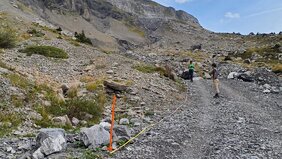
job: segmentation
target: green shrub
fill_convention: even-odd
[[[98,91],[96,90],[101,90],[103,88],[103,84],[104,80],[100,79],[100,80],[93,81],[86,84],[86,89],[91,92]]]
[[[134,70],[135,69],[141,72],[146,73],[153,73],[158,72],[158,68],[156,66],[152,65],[148,64],[150,65],[143,64],[138,65],[134,66]]]
[[[42,55],[48,57],[61,58],[65,59],[68,58],[68,54],[63,50],[52,46],[27,46],[29,47],[24,48],[26,49],[20,50],[20,52],[27,53],[28,56],[31,56],[33,54],[37,54]]]
[[[168,77],[169,78],[175,81],[176,80],[175,78],[175,74],[174,76],[172,68],[167,65],[164,67],[159,67],[152,65],[148,64],[150,65],[140,64],[142,65],[138,65],[134,66],[135,69],[141,72],[146,73],[153,73],[157,72],[162,76]]]
[[[30,85],[29,81],[21,76],[17,74],[9,74],[5,76],[9,79],[13,86],[21,88],[26,90]]]
[[[102,157],[100,155],[96,154],[91,150],[87,150],[83,153],[83,157],[82,155],[81,159],[102,159]]]
[[[1,110],[0,115],[0,121],[3,125],[0,126],[0,137],[2,137],[11,133],[13,129],[17,128],[17,127],[22,121],[20,114],[15,113],[11,113],[3,112]],[[11,124],[8,124],[9,123]]]
[[[99,105],[99,103],[94,100],[78,99],[72,99],[66,102],[67,113],[66,111],[66,113],[70,118],[75,117],[82,120],[84,119],[85,121],[84,115],[85,117],[85,113],[87,113],[93,115],[93,119],[91,119],[97,121],[102,117],[103,107],[104,106]]]
[[[83,43],[92,45],[92,43],[90,39],[86,37],[86,36],[83,30],[82,29],[82,33],[79,33],[75,32],[75,37],[77,41]]]
[[[279,49],[280,45],[278,44],[277,44],[273,46],[262,47],[258,48],[250,48],[246,50],[243,54],[239,54],[235,57],[241,57],[242,59],[246,59],[251,58],[253,54],[258,54],[262,56],[263,58],[260,60],[265,61],[265,59],[277,60],[277,53],[281,52],[280,51]]]
[[[11,48],[15,47],[16,43],[16,36],[13,30],[9,29],[0,29],[0,48]]]
[[[0,67],[3,68],[7,69],[11,71],[15,70],[11,67],[7,65],[7,64],[0,60]]]
[[[78,92],[78,88],[76,87],[70,87],[70,88],[67,92],[67,97],[72,98],[78,97],[77,96]]]
[[[68,100],[65,103],[61,102],[52,102],[51,106],[45,107],[40,109],[40,112],[44,119],[45,119],[43,123],[48,123],[48,119],[46,114],[52,115],[55,116],[59,116],[68,115],[69,118],[75,117],[82,120],[88,120],[92,122],[97,122],[102,117],[102,113],[104,109],[105,99],[105,94],[100,92],[97,96],[90,99],[76,97]],[[93,116],[93,118],[91,119],[87,119],[85,118],[85,114],[89,114]],[[46,118],[43,117],[44,113],[46,117]]]
[[[43,37],[45,34],[40,31],[38,31],[34,28],[31,29],[26,32],[30,34],[31,34],[36,37]]]

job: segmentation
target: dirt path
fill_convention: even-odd
[[[217,99],[213,99],[213,92],[211,86],[211,81],[196,81],[189,85],[188,100],[181,110],[155,127],[149,132],[138,139],[134,144],[130,145],[124,150],[117,153],[117,158],[157,158],[162,159],[181,158],[185,159],[204,158],[277,158],[282,158],[282,108],[277,104],[282,102],[280,98],[274,98],[277,96],[267,96],[258,92],[252,91],[242,83],[233,83],[229,81],[225,81],[221,82],[221,98]]]

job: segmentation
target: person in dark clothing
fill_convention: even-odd
[[[189,70],[189,78],[191,81],[192,83],[193,81],[193,76],[195,67],[192,60],[191,62],[190,60],[190,64],[188,68]]]
[[[219,98],[219,92],[220,94],[219,88],[219,84],[218,73],[219,75],[217,68],[216,68],[217,66],[214,62],[212,65],[212,71],[210,73],[211,77],[212,75],[213,85],[216,93],[214,97],[215,98]]]

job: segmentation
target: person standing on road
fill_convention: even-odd
[[[217,68],[216,68],[217,66],[214,62],[212,65],[212,71],[210,73],[211,77],[212,75],[213,85],[216,93],[214,97],[215,98],[219,98],[219,92],[220,94],[219,88],[219,84],[218,73],[219,75]]]
[[[195,67],[192,60],[191,62],[190,60],[190,64],[188,68],[189,70],[189,78],[191,81],[192,83],[193,81],[193,76]]]

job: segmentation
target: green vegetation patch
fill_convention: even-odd
[[[0,48],[11,48],[15,47],[16,43],[16,39],[17,41],[16,36],[15,31],[14,31],[11,29],[0,29]]]
[[[4,112],[0,112],[0,124],[1,122],[0,129],[0,137],[2,137],[8,135],[12,132],[12,130],[16,129],[20,124],[22,122],[21,115],[17,113],[10,113]]]
[[[31,34],[36,37],[43,37],[45,34],[43,32],[39,31],[34,28],[31,29],[26,32],[29,34]]]
[[[13,86],[18,87],[25,90],[31,85],[28,80],[17,74],[9,74],[5,76],[9,79]]]
[[[138,64],[140,65],[135,65],[133,68],[141,72],[146,73],[154,73],[159,71],[158,67],[155,66],[150,64]]]
[[[7,65],[7,64],[0,60],[0,67],[3,68],[7,69],[11,71],[15,70],[11,67]]]
[[[24,53],[27,53],[28,56],[31,56],[33,54],[37,54],[42,55],[47,57],[51,57],[58,58],[66,59],[68,58],[68,54],[63,50],[62,49],[51,46],[29,46],[27,47],[24,49],[19,51],[21,52]]]
[[[133,67],[135,69],[141,72],[146,73],[153,73],[157,72],[162,76],[164,76],[169,78],[175,81],[176,80],[174,75],[173,74],[173,70],[168,66],[163,67],[159,67],[149,64],[139,64],[141,65],[137,65]]]
[[[242,59],[246,59],[250,58],[255,54],[257,54],[261,56],[263,58],[259,59],[262,62],[264,62],[268,60],[268,59],[272,61],[278,59],[278,53],[282,52],[278,49],[282,46],[279,44],[278,44],[274,46],[270,46],[258,48],[250,48],[246,50],[243,54],[239,54],[235,56],[237,57],[241,57]]]
[[[91,150],[85,150],[85,151],[82,156],[81,159],[101,159],[104,158]]]
[[[104,81],[103,79],[98,79],[100,80],[97,80],[90,82],[86,84],[86,89],[91,92],[97,91],[98,90],[102,90],[103,89],[103,85]]]
[[[102,91],[97,93],[97,95],[90,98],[83,98],[77,97],[69,99],[64,102],[60,101],[59,99],[52,95],[51,104],[51,106],[44,106],[38,105],[37,107],[37,111],[42,115],[43,119],[39,121],[36,121],[36,124],[41,126],[44,127],[53,127],[56,125],[52,125],[52,123],[50,117],[51,116],[55,117],[56,116],[60,116],[67,115],[71,120],[74,116],[75,117],[81,120],[85,120],[89,122],[91,124],[96,123],[101,119],[104,108],[104,105],[106,101],[106,97],[104,91],[103,93]],[[69,126],[65,128],[69,129]]]
[[[76,41],[87,44],[92,45],[92,42],[90,38],[86,37],[86,36],[83,30],[82,29],[82,33],[79,33],[75,32],[75,35]]]

